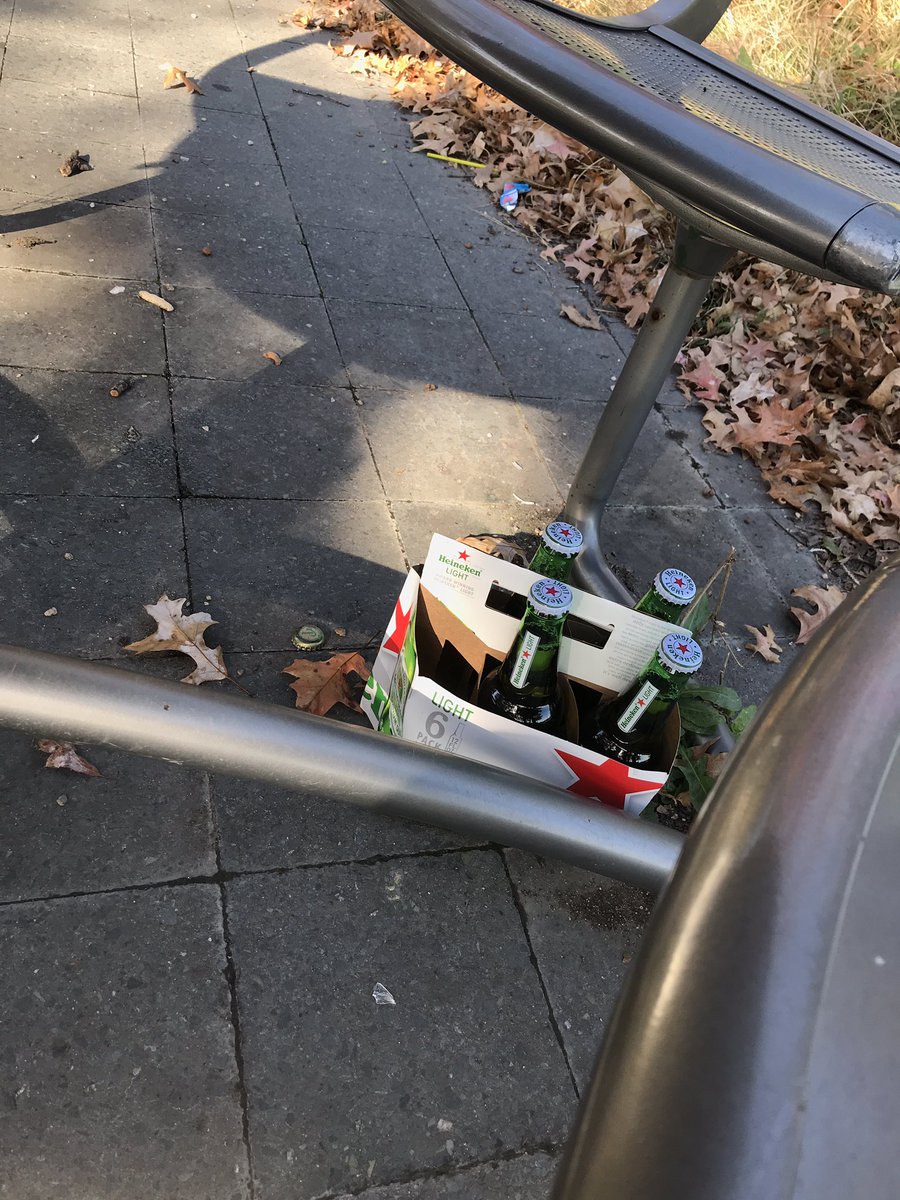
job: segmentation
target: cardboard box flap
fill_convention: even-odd
[[[572,587],[573,604],[560,652],[560,669],[574,679],[618,693],[630,685],[651,658],[665,632],[684,631],[680,628]],[[422,586],[491,649],[495,657],[504,658],[518,629],[519,619],[488,604],[493,589],[524,597],[531,584],[541,576],[437,533],[433,536],[422,574]]]

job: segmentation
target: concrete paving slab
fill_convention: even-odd
[[[249,216],[239,221],[224,221],[216,215],[154,212],[154,228],[159,257],[160,273],[164,281],[190,287],[213,288],[220,292],[262,292],[280,295],[319,296],[319,286],[299,227],[291,213],[277,217]],[[211,255],[201,253],[208,246]]]
[[[109,280],[66,276],[56,277],[51,301],[46,274],[9,268],[0,272],[0,305],[8,315],[0,346],[0,363],[28,367],[46,367],[68,370],[161,374],[166,367],[160,311],[138,298],[139,284],[131,283],[121,295],[109,295]],[[156,283],[152,280],[143,282],[143,288],[155,291]],[[52,316],[52,338],[48,333],[48,309]],[[89,311],[91,320],[84,320]]]
[[[500,859],[493,852],[474,852],[367,866],[343,866],[238,880],[226,885],[236,967],[255,1175],[261,1190],[272,1200],[352,1190],[559,1140],[573,1115],[573,1088],[555,1038]],[[397,1003],[376,1005],[371,993],[380,982]]]
[[[109,0],[87,6],[70,0],[38,0],[38,2],[16,5],[11,26],[12,35],[37,39],[70,40],[83,45],[103,45],[126,52],[130,59],[131,47],[131,29],[128,9]]]
[[[330,502],[186,500],[185,519],[191,575],[196,590],[215,595],[223,625],[227,622],[227,644],[236,650],[279,650],[289,648],[292,631],[309,619],[326,629],[326,646],[363,645],[382,634],[392,605],[399,593],[405,571],[398,540],[385,504],[356,501]],[[345,639],[335,635],[334,628],[346,629]]]
[[[216,822],[220,860],[223,870],[237,872],[258,871],[409,855],[477,845],[477,840],[360,808],[309,792],[298,792],[256,782],[211,775],[210,786]],[[283,669],[297,658],[327,658],[334,650],[305,655],[291,648],[279,654],[228,654],[227,663],[238,680],[257,700],[294,708],[294,697]],[[366,718],[340,706],[325,718],[370,728]],[[374,646],[365,651],[370,663],[374,655]]]
[[[428,159],[423,152],[413,153],[411,135],[408,147],[402,145],[392,153],[394,162],[418,202],[427,226],[440,241],[452,242],[455,237],[464,244],[492,228],[506,234],[510,228],[507,217],[490,199],[485,193],[478,190],[471,183],[471,171]]]
[[[360,154],[356,161],[348,164],[345,157],[323,169],[322,163],[329,161],[320,157],[312,157],[313,168],[293,157],[283,156],[282,162],[293,201],[302,222],[336,229],[401,233],[405,231],[411,236],[426,236],[428,231],[415,202],[394,164],[381,158],[372,158],[367,154]]]
[[[125,1189],[131,1200],[245,1200],[249,1195],[223,945],[218,889],[207,886],[162,889],[8,907],[0,911],[4,969],[0,988],[3,1010],[16,1018],[3,1024],[2,1044],[5,1103],[0,1189],[22,1200],[45,1200],[62,1195],[118,1200]]]
[[[4,138],[6,153],[0,163],[0,190],[40,197],[49,205],[63,201],[81,200],[106,204],[149,205],[149,192],[142,148],[135,134],[117,144],[66,134],[35,135],[29,132],[15,131]],[[59,168],[75,149],[88,156],[92,169],[66,178],[60,175]]]
[[[343,301],[329,301],[328,308],[352,383],[357,386],[391,389],[434,383],[437,387],[475,391],[479,393],[501,395],[506,394],[506,385],[472,317],[467,311],[443,310],[399,304],[377,304]]]
[[[184,155],[191,161],[199,160],[209,163],[218,163],[229,178],[237,167],[259,162],[272,164],[273,158],[272,144],[264,119],[258,114],[194,108],[190,103],[184,103],[176,90],[141,98],[142,137],[148,162]]]
[[[22,79],[31,82],[65,84],[76,78],[91,78],[96,80],[98,90],[117,95],[132,96],[136,94],[134,73],[130,53],[130,38],[123,34],[103,32],[97,39],[81,43],[64,33],[54,36],[45,34],[32,38],[19,35],[14,22],[7,46],[2,69],[6,80]],[[82,32],[86,39],[90,32],[83,28]]]
[[[228,294],[216,291],[183,287],[168,295],[177,307],[167,326],[169,362],[173,375],[181,375],[246,381],[277,371],[279,383],[345,388],[347,377],[323,303],[317,299],[276,296],[250,292]],[[279,367],[261,356],[272,351],[283,359]]]
[[[108,655],[117,645],[137,639],[146,619],[141,606],[155,602],[164,591],[171,596],[187,595],[181,521],[176,502],[164,499],[22,497],[0,500],[0,581],[5,599],[0,619],[0,640],[49,651],[95,657]],[[53,608],[58,611],[47,618],[43,614]]]
[[[170,411],[165,379],[158,377],[133,377],[128,391],[117,400],[109,395],[110,388],[122,379],[119,375],[7,369],[0,371],[0,405],[4,413],[3,464],[0,492],[8,494],[176,496],[177,486]]]
[[[478,325],[510,387],[516,395],[585,400],[603,403],[608,395],[610,377],[620,373],[624,358],[608,332],[580,328],[558,315],[548,316],[522,312],[513,319],[508,314],[479,308],[477,315]]]
[[[216,866],[206,778],[202,774],[97,746],[78,745],[79,752],[102,772],[100,779],[43,767],[45,759],[29,736],[4,730],[0,732],[0,784],[5,798],[0,814],[0,903],[158,883],[162,881],[215,874]]]
[[[512,849],[503,851],[525,916],[529,938],[579,1090],[585,1089],[608,1024],[652,908],[652,896],[619,882]]]
[[[211,109],[258,114],[259,106],[253,82],[241,51],[239,34],[232,28],[220,49],[208,43],[204,35],[196,35],[196,40],[184,42],[180,36],[174,39],[170,37],[155,52],[145,43],[136,42],[137,50],[134,60],[138,94],[142,98],[146,95],[152,97],[163,91],[163,80],[168,69],[165,64],[180,66],[201,89],[201,93],[187,93],[184,87],[167,89],[176,100],[200,111]]]
[[[116,281],[120,279],[142,280],[153,278],[157,269],[152,240],[149,210],[143,207],[124,205],[91,204],[83,201],[61,201],[52,205],[20,195],[7,198],[7,214],[0,222],[4,237],[0,247],[0,266],[107,278]]]
[[[485,396],[440,387],[432,392],[421,388],[406,392],[360,389],[357,394],[362,403],[361,414],[386,491],[393,499],[428,501],[439,495],[442,500],[511,504],[515,494],[550,507],[561,504],[561,496],[550,475],[537,456],[518,406],[510,399]]]
[[[624,468],[610,501],[612,505],[650,504],[664,500],[677,504],[694,504],[700,507],[719,507],[717,499],[703,494],[709,487],[677,439],[672,438],[661,416],[654,411],[650,415]],[[570,400],[541,400],[532,398],[520,402],[525,422],[535,439],[564,498],[593,435],[601,410],[600,405]]]
[[[431,236],[415,237],[407,235],[323,228],[307,224],[305,231],[323,295],[327,298],[404,304],[442,308],[465,308],[465,303],[440,251]]]
[[[288,94],[294,87],[293,99],[308,94],[313,102],[320,101],[328,108],[328,97],[363,116],[366,122],[371,123],[373,115],[361,103],[383,94],[384,90],[372,86],[365,74],[352,72],[347,63],[336,56],[328,41],[335,44],[333,34],[304,32],[295,26],[280,26],[273,22],[269,29],[259,25],[252,45],[244,37],[247,62],[254,67],[253,75],[262,107],[269,114],[285,110],[292,96]],[[240,27],[242,18],[238,13],[237,20]]]
[[[347,148],[355,136],[383,137],[376,123],[371,89],[344,76],[337,78],[329,73],[324,76],[315,70],[308,74],[306,68],[296,71],[296,78],[283,78],[281,55],[296,50],[291,42],[279,42],[247,54],[248,61],[259,60],[264,64],[253,68],[254,84],[261,107],[269,124],[280,153],[301,148],[304,128],[311,120],[316,157],[326,151],[324,140],[330,132],[336,145]],[[339,164],[337,156],[330,156],[329,169]]]
[[[384,494],[351,392],[346,389],[321,389],[282,383],[272,376],[257,376],[243,383],[175,380],[173,400],[181,476],[185,488],[193,495],[314,500],[381,500]],[[272,434],[260,444],[260,433],[267,428]]]
[[[67,142],[75,136],[85,142],[80,148],[87,153],[94,142],[103,143],[130,142],[140,137],[140,116],[136,98],[110,94],[90,88],[88,79],[81,88],[71,78],[61,83],[33,83],[15,79],[0,81],[0,110],[4,124],[10,132],[50,135]]]
[[[274,160],[267,163],[256,163],[224,173],[220,164],[204,162],[198,159],[183,160],[178,150],[151,162],[148,167],[148,185],[154,208],[164,212],[174,211],[226,215],[230,220],[245,219],[248,212],[257,208],[262,214],[286,217],[291,215],[290,203],[278,165]]]
[[[559,515],[559,505],[549,506],[530,504],[475,503],[464,501],[440,502],[410,502],[398,501],[392,507],[405,554],[411,565],[423,562],[427,554],[433,532],[438,532],[453,537],[484,533],[507,534],[525,532],[537,535],[552,520]]]
[[[486,1164],[451,1175],[440,1175],[410,1183],[370,1189],[363,1193],[368,1200],[545,1200],[549,1195],[558,1161],[544,1153],[519,1157],[510,1161]],[[337,1200],[351,1200],[346,1195]]]
[[[706,440],[706,433],[700,421],[702,413],[700,406],[692,405],[677,388],[673,381],[664,391],[657,403],[657,408],[669,428],[675,433],[715,492],[718,501],[725,507],[771,507],[767,487],[754,464],[737,451],[728,456]]]
[[[555,267],[541,259],[535,244],[511,223],[509,228],[504,227],[510,218],[491,220],[491,213],[480,213],[465,219],[450,234],[436,233],[438,244],[469,306],[477,312],[487,310],[495,314],[539,313],[550,318],[558,315],[561,303],[583,305],[579,289]]]

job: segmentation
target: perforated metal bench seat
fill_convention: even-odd
[[[900,291],[900,149],[789,95],[661,24],[635,28],[576,15],[544,0],[387,0],[388,7],[443,53],[533,113],[611,159],[685,223],[721,243],[817,275],[889,293]]]

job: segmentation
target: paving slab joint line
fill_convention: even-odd
[[[247,1159],[248,1175],[248,1193],[251,1200],[256,1197],[256,1190],[252,1143],[250,1133],[250,1102],[246,1085],[239,1003],[237,989],[237,973],[232,952],[227,899],[223,881],[219,885],[219,892],[226,963],[224,974],[229,991],[231,1021],[233,1033],[235,1062],[238,1079],[238,1091],[240,1099],[243,1143]]]
[[[661,418],[667,433],[686,454],[692,465],[708,488],[712,489],[713,495],[720,508],[725,511],[730,511],[728,506],[721,499],[718,488],[713,483],[703,464],[698,458],[689,444],[687,435],[680,432],[671,422],[666,412],[666,406],[657,401],[654,405],[655,410]],[[684,408],[689,408],[690,404],[686,402]],[[674,380],[674,368],[671,376]]]
[[[408,1172],[397,1178],[384,1183],[368,1185],[358,1189],[344,1188],[339,1191],[330,1191],[318,1194],[309,1200],[342,1200],[346,1197],[364,1197],[369,1194],[414,1183],[460,1177],[479,1169],[510,1163],[542,1154],[552,1159],[560,1157],[563,1147],[555,1143],[532,1143],[508,1150],[484,1160],[474,1159],[464,1163],[453,1164],[446,1168],[425,1168]]]
[[[253,868],[238,870],[219,869],[211,874],[188,876],[110,887],[6,900],[0,900],[0,909],[36,904],[160,889],[209,885],[220,886],[245,877],[288,875],[305,871],[324,870],[336,867],[373,866],[419,858],[435,858],[497,849],[487,842],[468,845],[400,852],[393,854],[383,853],[357,859],[353,858],[275,867]]]
[[[575,1096],[580,1100],[580,1093],[575,1074],[566,1047],[560,1026],[555,1014],[550,996],[530,935],[526,911],[510,871],[506,855],[502,847],[496,847],[504,871],[510,888],[511,895],[519,917],[533,967],[546,1003],[548,1018],[563,1057],[572,1085]]]

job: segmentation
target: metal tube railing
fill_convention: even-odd
[[[475,838],[523,848],[655,891],[662,888],[675,868],[683,837],[658,825],[629,818],[515,774],[357,728],[251,700],[215,694],[112,667],[9,646],[0,646],[0,725],[42,736],[106,745],[144,755],[320,794],[373,810],[454,830]]]

